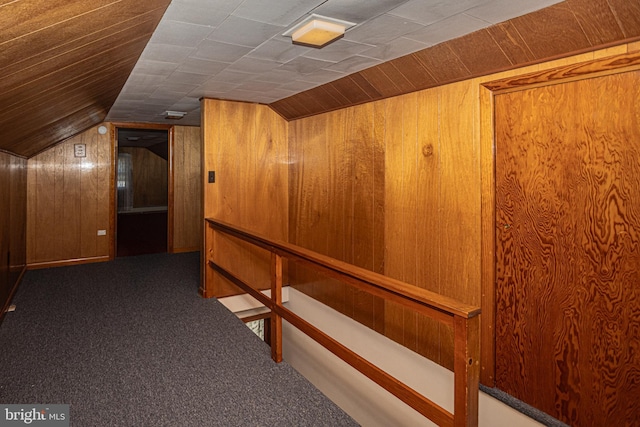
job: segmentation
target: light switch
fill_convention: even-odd
[[[105,236],[106,234],[106,230],[98,230],[97,233],[98,236]]]

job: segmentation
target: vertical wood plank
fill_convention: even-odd
[[[441,216],[440,199],[440,140],[439,127],[440,105],[440,89],[418,92],[418,110],[417,171],[416,234],[418,238],[416,268],[416,285],[422,288],[439,293],[441,285],[440,278],[440,270],[441,266],[439,237]],[[424,316],[417,316],[417,334],[419,338],[417,344],[417,352],[436,362],[440,362],[439,323]]]
[[[478,404],[480,360],[479,316],[466,319],[459,316],[454,316],[454,368],[456,373],[454,388],[454,427],[478,427]]]
[[[274,253],[271,253],[271,298],[275,306],[282,306],[282,281],[283,277],[282,270],[282,257]],[[282,359],[282,317],[273,311],[272,310],[270,318],[271,328],[270,327],[271,339],[271,352],[272,358],[276,363],[280,363]]]
[[[28,264],[59,263],[82,260],[103,259],[109,257],[109,241],[112,231],[110,225],[112,161],[110,135],[98,135],[96,126],[85,132],[46,151],[28,160],[28,184],[27,189],[28,209],[27,214]],[[74,144],[85,144],[87,156],[83,158],[74,157]],[[96,236],[99,229],[106,230],[107,236]]]

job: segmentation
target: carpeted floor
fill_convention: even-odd
[[[269,348],[239,320],[214,299],[201,299],[197,293],[199,274],[199,253],[173,255],[161,254],[119,258],[112,262],[28,271],[13,302],[17,307],[15,312],[8,313],[0,329],[0,403],[43,404],[63,403],[71,405],[71,426],[351,426],[357,424],[286,363],[276,364],[271,360]]]

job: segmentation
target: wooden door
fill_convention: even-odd
[[[510,394],[573,426],[611,426],[640,425],[640,210],[640,72],[636,71],[496,95],[495,99],[496,143],[496,386]]]

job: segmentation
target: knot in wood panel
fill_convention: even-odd
[[[433,155],[433,145],[431,144],[427,144],[422,147],[422,152],[425,157],[429,157],[429,156]]]

